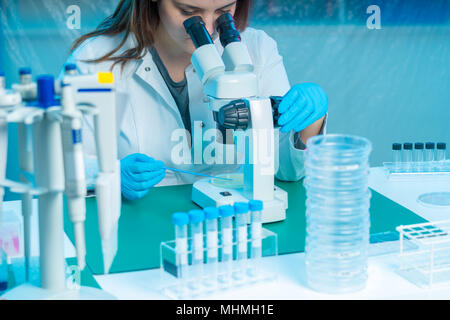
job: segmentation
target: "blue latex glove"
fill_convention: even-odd
[[[281,132],[285,133],[291,130],[298,132],[304,129],[316,121],[325,116],[328,111],[328,98],[326,93],[319,85],[311,83],[304,83],[293,86],[283,98],[279,106],[278,111],[281,115],[279,118],[278,123],[281,127]]]
[[[154,159],[143,154],[136,153],[127,156],[120,161],[121,169],[121,190],[124,197],[129,200],[135,200],[143,197],[151,188],[162,180],[164,179],[165,173],[164,165],[162,161],[157,161]]]

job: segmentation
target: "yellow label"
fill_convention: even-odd
[[[104,72],[99,72],[98,75],[98,82],[101,83],[105,84],[110,83],[114,83],[114,77],[112,72],[102,73]]]

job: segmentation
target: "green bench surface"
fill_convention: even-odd
[[[187,211],[199,207],[191,201],[192,185],[181,185],[152,188],[144,198],[132,202],[123,199],[121,215],[119,222],[119,238],[117,254],[110,269],[110,273],[125,272],[156,268],[160,267],[160,242],[174,240],[174,230],[171,219],[172,213],[179,211]],[[284,182],[276,181],[276,185],[288,192],[288,208],[285,221],[265,224],[264,227],[278,234],[278,254],[284,254],[304,251],[306,226],[305,209],[306,192],[302,180],[298,182]],[[372,194],[370,211],[371,221],[370,234],[382,232],[394,231],[396,226],[426,222],[426,220],[371,189]],[[87,215],[85,226],[87,252],[86,261],[93,274],[103,274],[103,263],[97,216],[96,201],[95,197],[86,199]],[[73,226],[65,210],[64,217],[65,231],[70,239],[74,242]]]

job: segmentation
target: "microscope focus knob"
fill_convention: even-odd
[[[250,111],[249,104],[247,100],[236,100],[222,107],[218,112],[214,114],[215,119],[219,124],[223,128],[236,130],[239,129],[244,130],[248,127],[250,120]]]
[[[279,105],[281,102],[283,98],[284,97],[278,96],[272,96],[270,97],[272,108],[273,120],[274,128],[280,127],[279,123],[278,125],[278,120],[281,115],[280,114],[278,111]]]

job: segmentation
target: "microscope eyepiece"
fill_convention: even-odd
[[[191,38],[196,48],[200,47],[207,44],[213,44],[210,34],[209,34],[201,17],[199,16],[195,16],[188,19],[183,22],[184,28]]]
[[[219,33],[222,46],[225,47],[232,42],[240,42],[241,40],[240,34],[236,27],[235,22],[233,18],[230,13],[225,13],[219,17],[216,21],[217,25],[217,30]]]

